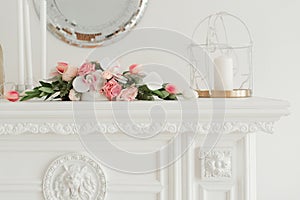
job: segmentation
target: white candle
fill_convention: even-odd
[[[41,57],[42,79],[46,79],[47,77],[47,1],[45,0],[40,0],[40,17],[41,35]]]
[[[25,77],[25,70],[24,63],[25,59],[24,54],[24,27],[23,18],[24,14],[23,9],[23,0],[18,0],[18,33],[19,51],[19,75],[18,80],[19,85],[24,85],[25,81],[24,79]]]
[[[221,57],[217,57],[214,61],[215,66],[214,75],[214,88],[215,90],[228,91],[232,91],[233,89],[233,59],[229,57],[225,56],[219,56]]]
[[[31,40],[30,19],[29,4],[29,0],[25,0],[24,9],[25,7],[25,26],[26,44],[26,51],[27,69],[27,81],[28,85],[32,86],[33,84],[33,74],[32,57],[32,51]]]

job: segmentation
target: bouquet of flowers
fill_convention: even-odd
[[[59,62],[56,68],[51,74],[51,78],[46,81],[39,81],[40,85],[32,90],[26,91],[24,96],[19,100],[24,101],[36,98],[42,98],[45,100],[51,99],[49,100],[59,99],[65,101],[77,101],[81,100],[82,96],[88,92],[92,92],[111,101],[122,101],[145,100],[151,101],[157,98],[165,100],[177,100],[177,95],[180,95],[175,85],[168,83],[164,83],[160,81],[153,82],[153,78],[157,78],[159,76],[154,73],[146,75],[141,70],[141,66],[134,64],[129,67],[127,71],[120,73],[120,66],[114,66],[106,69],[98,62],[85,62],[80,68],[71,66],[67,63]]]

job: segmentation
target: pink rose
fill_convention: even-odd
[[[77,76],[78,72],[78,68],[76,67],[72,67],[68,66],[66,70],[63,72],[62,77],[63,80],[68,82],[72,80],[73,78]]]
[[[178,92],[177,91],[177,87],[175,85],[171,84],[167,84],[165,87],[165,89],[168,93],[173,94],[177,94]]]
[[[117,100],[126,101],[131,101],[135,100],[136,97],[138,93],[138,89],[135,87],[131,87],[129,88],[123,89],[117,97]]]
[[[70,67],[68,64],[68,63],[63,62],[59,62],[56,68],[57,73],[51,73],[52,76],[55,76],[59,74],[62,74],[62,78],[63,80],[68,82],[72,80],[73,78],[77,76],[78,72],[78,68],[74,67]]]
[[[69,65],[67,64],[69,63],[62,62],[58,62],[56,69],[59,74],[63,74],[67,69]]]
[[[138,74],[140,72],[139,67],[139,65],[138,64],[134,64],[130,66],[129,69],[130,73],[134,74]]]
[[[84,63],[81,67],[80,67],[78,72],[79,76],[84,76],[92,72],[95,72],[96,71],[95,66],[95,65],[89,62]]]
[[[100,91],[100,93],[105,94],[106,97],[111,101],[115,99],[120,93],[122,89],[121,85],[119,85],[119,84],[116,80],[112,79],[106,83],[105,84]]]
[[[5,95],[5,97],[8,101],[15,102],[19,100],[19,93],[17,91],[11,90],[13,91],[8,91]]]

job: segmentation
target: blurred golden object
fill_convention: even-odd
[[[3,53],[1,45],[0,46],[0,94],[4,94],[4,81],[5,83],[4,78],[5,80],[4,76],[4,72],[3,59]]]
[[[249,89],[236,89],[232,91],[217,91],[213,90],[211,91],[207,90],[203,91],[197,90],[200,99],[201,98],[240,98],[251,97],[252,93],[253,92]]]

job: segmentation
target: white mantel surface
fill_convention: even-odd
[[[12,103],[0,101],[0,199],[15,200],[19,199],[26,200],[61,200],[53,197],[56,190],[50,186],[56,183],[70,187],[63,179],[59,179],[63,174],[54,170],[59,169],[63,171],[68,169],[75,173],[79,173],[72,166],[88,167],[85,173],[80,173],[79,178],[97,176],[91,166],[95,167],[99,177],[105,177],[101,183],[107,186],[106,195],[96,199],[94,190],[90,189],[91,200],[141,200],[256,200],[256,133],[273,133],[275,124],[280,118],[289,114],[289,103],[281,100],[254,97],[242,99],[199,99],[194,101],[114,102],[51,102],[35,101]],[[98,170],[97,165],[89,156],[77,134],[79,129],[87,125],[85,131],[94,126],[93,121],[96,121],[97,132],[106,134],[112,142],[131,152],[146,152],[160,147],[168,143],[176,132],[188,133],[196,130],[199,135],[184,155],[170,166],[145,174],[133,174],[117,171],[105,165],[100,165],[101,170]],[[125,127],[134,134],[150,134],[156,129],[151,129],[151,121],[153,126],[163,127],[162,134],[149,140],[144,140],[140,143],[122,133]],[[219,131],[223,134],[215,146],[209,153],[200,146],[211,129],[214,133]],[[108,151],[105,146],[99,145],[100,153],[110,156],[116,156],[115,151]],[[153,162],[158,164],[165,158],[159,153],[153,158]],[[64,200],[72,199],[67,191],[62,189],[59,193],[64,195]],[[59,159],[63,162],[70,162],[66,168],[53,160]],[[164,113],[154,110],[150,109],[158,106],[164,109]],[[180,141],[172,147],[175,151],[182,145]],[[186,105],[193,105],[186,109],[181,109]],[[133,122],[129,122],[128,113]]]
[[[154,106],[160,106],[165,110],[166,116],[158,116],[166,119],[167,122],[177,122],[182,120],[182,104],[186,104],[190,105],[188,110],[185,110],[186,113],[191,112],[199,116],[198,121],[205,123],[213,123],[215,119],[217,122],[248,123],[250,126],[250,122],[267,126],[269,127],[256,127],[263,131],[268,132],[272,132],[272,124],[284,116],[289,114],[289,103],[285,101],[265,98],[254,97],[252,98],[230,99],[201,99],[189,101],[153,101],[148,102],[144,101],[128,102],[111,102],[107,101],[95,102],[84,102],[38,101],[20,102],[18,103],[0,102],[0,134],[18,134],[26,131],[27,126],[32,125],[45,124],[69,125],[76,122],[74,114],[79,113],[84,118],[85,113],[95,112],[99,124],[114,124],[115,121],[122,120],[122,115],[118,116],[119,113],[130,113],[130,116],[137,122],[144,123],[150,120],[149,110]],[[15,130],[15,132],[8,132],[3,128],[8,125],[24,125],[23,129]],[[49,126],[49,132],[53,132],[61,133],[56,131]],[[40,132],[35,129],[34,133]]]

